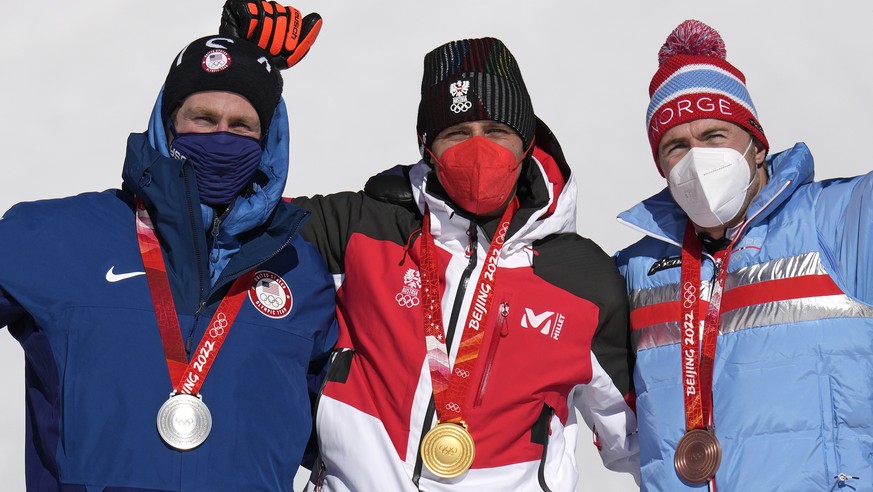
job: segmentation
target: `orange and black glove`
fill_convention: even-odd
[[[223,8],[219,33],[252,41],[273,56],[273,62],[281,69],[288,68],[299,62],[308,52],[318,35],[322,25],[322,17],[316,13],[311,13],[303,17],[297,9],[271,1],[261,0],[227,0]]]

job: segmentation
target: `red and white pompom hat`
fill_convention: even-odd
[[[697,20],[686,20],[670,34],[658,54],[659,68],[653,77],[649,87],[650,102],[646,117],[647,130],[654,157],[657,165],[657,150],[664,133],[677,125],[700,119],[717,119],[731,122],[745,129],[769,151],[769,145],[746,87],[744,74],[725,60],[726,54],[725,44],[718,32],[709,26]],[[658,165],[659,172],[663,173]]]

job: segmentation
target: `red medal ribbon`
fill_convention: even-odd
[[[426,207],[423,221],[421,249],[421,277],[423,293],[424,329],[436,411],[440,422],[463,423],[463,413],[471,382],[471,378],[485,334],[483,330],[492,304],[498,260],[509,226],[510,219],[519,206],[514,199],[501,218],[487,255],[474,292],[474,296],[464,326],[461,340],[454,366],[450,368],[443,326],[439,282],[439,274],[433,237],[430,231],[430,213]]]
[[[175,393],[197,395],[243,303],[255,272],[252,270],[237,278],[219,305],[190,362],[187,359],[178,319],[168,278],[159,243],[151,220],[141,199],[137,197],[136,201],[137,207],[136,219],[137,237],[169,371],[170,379]]]
[[[681,295],[681,307],[682,311],[681,326],[681,363],[686,425],[686,431],[704,428],[712,425],[712,388],[713,370],[720,317],[720,305],[727,274],[727,267],[733,243],[726,249],[718,252],[714,255],[716,276],[705,317],[701,320],[700,294],[701,286],[700,276],[702,257],[702,243],[689,221],[685,233],[682,252]]]
[[[708,305],[703,320],[699,319],[701,312],[700,292],[702,284],[700,280],[703,244],[689,221],[683,238],[681,284],[681,361],[686,427],[685,439],[690,436],[688,432],[697,429],[703,429],[711,435],[714,448],[706,450],[718,454],[707,457],[717,460],[708,481],[710,492],[717,491],[714,474],[720,460],[721,451],[712,429],[713,423],[713,373],[721,310],[721,301],[727,276],[728,264],[735,240],[731,241],[728,247],[714,254],[715,276]],[[735,239],[741,236],[741,230],[735,234]]]

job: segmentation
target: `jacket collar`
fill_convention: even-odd
[[[284,104],[280,101],[265,139],[265,149],[259,170],[265,177],[250,196],[238,198],[224,218],[216,244],[207,244],[206,231],[212,220],[212,209],[200,204],[193,168],[190,163],[169,157],[161,114],[160,95],[152,112],[148,132],[130,135],[122,174],[124,190],[143,198],[150,211],[158,234],[170,255],[166,258],[168,271],[180,278],[199,278],[199,282],[185,282],[191,285],[198,284],[200,293],[188,292],[185,299],[201,299],[210,286],[207,253],[211,248],[221,255],[232,251],[221,262],[222,268],[215,275],[213,288],[219,287],[241,270],[251,268],[277,253],[296,233],[309,214],[296,206],[281,200],[288,169],[288,124]]]
[[[253,193],[244,197],[238,197],[227,216],[223,220],[222,230],[234,237],[263,224],[280,201],[285,187],[289,169],[289,134],[288,117],[284,101],[280,99],[264,140],[264,151],[259,168],[259,177],[253,187]],[[162,89],[153,108],[146,134],[149,146],[161,156],[169,157],[165,124],[161,109]],[[209,225],[212,221],[212,208],[199,205],[202,223]],[[135,169],[129,172],[126,167],[124,175],[139,180]],[[193,196],[195,203],[200,203],[195,187]],[[132,185],[125,178],[125,185]],[[152,202],[156,207],[162,204]]]
[[[814,165],[812,156],[807,146],[801,142],[790,149],[767,157],[766,163],[770,177],[767,184],[751,202],[747,214],[750,219],[747,229],[764,220],[800,186],[812,181],[814,176]],[[618,215],[618,221],[647,235],[677,245],[681,245],[688,217],[672,198],[667,188]]]

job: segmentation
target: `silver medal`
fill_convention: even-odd
[[[177,394],[172,396],[162,405],[157,414],[157,426],[159,434],[165,443],[178,450],[189,450],[195,448],[204,442],[210,433],[212,425],[212,418],[209,410],[200,398],[187,394]]]

